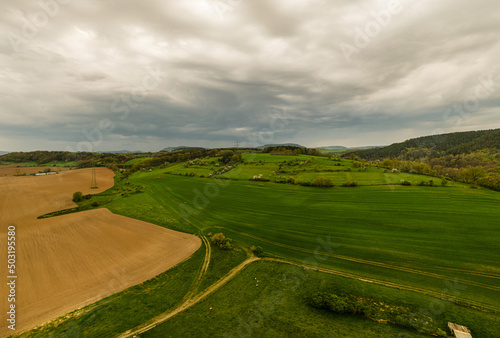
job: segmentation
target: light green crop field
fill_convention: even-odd
[[[299,261],[318,255],[322,257],[318,265],[382,280],[440,292],[444,286],[443,281],[457,278],[468,286],[461,295],[464,299],[496,308],[500,301],[498,281],[500,277],[500,254],[498,250],[500,231],[498,226],[500,195],[495,192],[458,187],[387,186],[316,188],[266,182],[212,180],[161,174],[161,169],[151,172],[138,174],[133,178],[137,183],[148,187],[145,192],[155,200],[165,203],[166,212],[156,212],[172,217],[171,222],[181,222],[175,228],[193,232],[192,223],[206,233],[222,232],[247,245],[257,245],[273,256]],[[154,203],[140,195],[129,197],[136,210],[131,216],[140,216],[142,207],[150,209]],[[332,244],[322,248],[323,243]],[[126,210],[115,210],[122,213]]]
[[[308,284],[286,299],[284,308],[267,316],[261,326],[253,328],[255,336],[328,336],[327,332],[337,332],[336,336],[397,336],[401,330],[358,317],[333,315],[310,307],[305,299],[316,291],[344,290],[397,303],[402,302],[419,310],[445,303],[444,308],[431,314],[447,332],[446,321],[456,321],[471,328],[475,337],[499,337],[492,328],[500,326],[500,229],[498,225],[500,196],[497,192],[454,184],[442,187],[438,178],[419,175],[387,172],[375,167],[355,168],[351,161],[304,156],[280,156],[265,154],[245,154],[243,163],[222,175],[212,175],[216,178],[226,177],[234,179],[220,179],[206,178],[218,159],[212,158],[202,165],[171,164],[164,168],[134,173],[129,179],[130,185],[126,186],[117,178],[117,186],[83,203],[94,201],[116,213],[150,222],[176,230],[199,234],[222,232],[243,247],[261,246],[266,256],[306,265],[313,276]],[[251,263],[237,277],[201,303],[161,325],[143,336],[183,336],[213,330],[221,336],[226,332],[238,337],[239,318],[247,318],[252,308],[244,305],[259,299],[269,299],[271,290],[279,289],[278,277],[286,268],[277,262]],[[270,173],[281,168],[286,172],[281,175],[295,175],[304,181],[318,176],[331,177],[336,187],[322,188],[247,180],[255,175]],[[219,256],[220,266],[215,265],[201,284],[203,290],[243,259],[241,252],[230,257]],[[269,283],[271,289],[258,288],[247,283],[249,276],[257,272]],[[416,182],[433,180],[438,186],[396,186],[402,179]],[[346,180],[359,180],[359,187],[339,187]],[[272,319],[280,323],[275,329],[264,323]],[[196,177],[179,176],[186,172],[195,172]],[[136,320],[114,325],[123,328]],[[405,336],[416,336],[418,332],[412,331]],[[139,186],[142,193],[133,193]],[[56,327],[49,332],[61,332]]]
[[[176,163],[169,165],[166,171],[171,174],[181,175],[192,174],[205,177],[217,177],[235,180],[248,180],[259,176],[264,179],[281,181],[291,177],[301,182],[313,182],[316,177],[321,176],[331,179],[334,184],[339,186],[347,182],[357,182],[361,185],[372,185],[399,184],[403,181],[408,181],[417,186],[422,181],[433,180],[435,185],[440,185],[442,180],[438,178],[415,174],[396,172],[371,166],[355,167],[352,161],[341,159],[330,159],[323,157],[313,157],[305,155],[287,156],[258,153],[243,154],[243,162],[234,168],[221,174],[214,173],[215,170],[223,168],[224,164],[216,157],[205,159],[205,165],[195,160],[192,165],[187,162],[181,163]]]

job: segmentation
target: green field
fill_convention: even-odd
[[[320,245],[319,255],[323,255],[318,265],[392,282],[398,282],[439,292],[442,288],[443,281],[458,278],[468,285],[462,296],[466,299],[495,307],[500,301],[498,278],[491,278],[484,275],[500,276],[500,254],[497,249],[500,236],[498,225],[500,195],[494,192],[456,187],[421,187],[389,186],[325,189],[263,182],[235,181],[214,182],[206,179],[160,175],[161,171],[137,174],[134,181],[147,187],[146,193],[156,200],[169,201],[162,214],[173,216],[172,223],[186,216],[189,221],[176,226],[178,230],[193,231],[192,223],[205,232],[222,232],[247,245],[259,245],[270,255],[300,261],[310,257]],[[129,197],[138,210],[142,204],[150,210],[154,203],[140,195]],[[141,213],[133,212],[126,214],[137,218]],[[321,243],[332,243],[331,247],[321,248]]]
[[[114,212],[177,230],[198,234],[222,232],[243,247],[261,246],[265,255],[305,265],[311,270],[334,272],[337,276],[316,271],[313,287],[308,284],[297,294],[287,298],[285,309],[268,317],[281,323],[274,332],[265,324],[255,331],[256,336],[281,336],[285,335],[324,336],[325,330],[338,330],[337,336],[350,335],[345,332],[361,332],[358,336],[396,336],[401,329],[352,316],[336,316],[309,307],[304,299],[315,291],[344,289],[351,285],[361,285],[350,291],[373,296],[382,295],[384,300],[407,302],[408,306],[427,307],[433,300],[450,299],[455,303],[446,302],[446,310],[434,316],[443,330],[447,330],[446,320],[455,320],[471,328],[474,337],[492,337],[499,335],[489,327],[500,326],[500,262],[499,194],[485,189],[474,189],[462,184],[440,186],[439,178],[403,173],[395,173],[371,166],[356,167],[351,161],[303,156],[280,156],[265,154],[246,154],[243,162],[224,174],[212,176],[233,178],[229,180],[206,178],[220,160],[215,158],[207,159],[205,164],[171,164],[164,168],[140,172],[129,177],[129,186],[118,178],[114,188],[85,202],[95,201]],[[173,332],[172,336],[188,335],[208,326],[234,331],[240,325],[234,319],[247,316],[250,309],[242,305],[254,299],[266,299],[270,289],[246,287],[243,281],[252,273],[261,273],[273,288],[278,288],[274,270],[284,269],[277,263],[253,263],[227,285],[192,308],[145,334],[153,336]],[[255,175],[270,175],[281,167],[285,175],[294,175],[305,182],[319,176],[330,177],[337,187],[321,188],[248,180]],[[231,256],[215,251],[209,273],[196,289],[202,291],[245,258],[242,251]],[[415,182],[433,180],[437,186],[400,186],[401,179]],[[209,300],[214,309],[213,316],[201,320]],[[359,187],[339,187],[346,180],[359,180]],[[116,326],[132,328],[139,320],[128,320]],[[228,318],[226,308],[235,302],[232,313]],[[159,313],[169,308],[152,305]],[[186,177],[184,172],[195,172],[195,177]]]
[[[396,337],[400,334],[405,334],[405,337],[422,337],[426,336],[411,331],[380,323],[364,318],[334,315],[325,311],[315,309],[308,305],[307,298],[316,288],[334,287],[339,283],[345,282],[338,278],[308,271],[295,271],[290,265],[260,262],[253,264],[218,292],[184,313],[141,335],[141,337],[224,337],[262,337]]]

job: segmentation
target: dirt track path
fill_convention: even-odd
[[[125,337],[132,337],[150,330],[173,317],[183,311],[195,305],[223,286],[232,279],[248,265],[256,261],[262,261],[273,262],[292,265],[298,267],[348,278],[402,290],[410,291],[426,295],[453,302],[467,303],[479,309],[483,309],[498,312],[500,311],[500,307],[490,306],[476,302],[454,295],[453,290],[449,290],[451,295],[447,298],[446,294],[401,284],[379,280],[371,278],[367,278],[354,274],[315,266],[305,265],[300,263],[277,258],[263,258],[251,257],[243,262],[232,270],[225,276],[202,293],[196,296],[189,298],[179,306],[171,311],[158,317],[151,323],[134,331],[128,331],[119,336],[120,338]]]
[[[194,282],[192,287],[190,291],[188,292],[184,298],[186,300],[192,298],[196,293],[207,271],[210,264],[211,258],[211,246],[209,240],[204,235],[200,235],[201,238],[205,247],[205,256],[204,261],[202,267],[198,276]]]
[[[185,310],[200,302],[201,301],[220,288],[233,278],[243,269],[248,265],[253,262],[254,262],[260,259],[256,257],[251,257],[243,262],[239,265],[233,269],[224,277],[206,289],[205,291],[198,295],[190,298],[173,310],[158,317],[151,323],[141,328],[137,329],[133,331],[127,331],[118,337],[132,337],[150,330]]]

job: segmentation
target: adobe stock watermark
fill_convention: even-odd
[[[351,63],[353,54],[358,54],[372,42],[372,40],[378,36],[384,28],[388,27],[392,20],[393,16],[402,12],[404,8],[400,0],[390,0],[387,5],[386,9],[383,9],[377,12],[371,12],[370,14],[373,19],[369,21],[362,27],[355,27],[352,44],[344,42],[339,43],[339,47],[347,61]]]
[[[72,0],[42,0],[37,3],[39,10],[30,15],[23,15],[21,27],[17,32],[9,31],[7,34],[8,39],[13,51],[18,55],[21,51],[21,47],[28,45],[31,40],[36,37],[41,30],[49,24],[50,20],[57,16],[60,11],[61,5],[67,4]]]
[[[451,129],[456,128],[461,126],[464,120],[470,118],[472,114],[478,111],[481,106],[481,102],[491,97],[496,90],[496,82],[494,78],[494,71],[480,77],[478,82],[475,87],[471,90],[471,94],[461,101],[447,108],[443,113],[443,121],[446,123],[454,123]],[[439,134],[443,134],[444,130],[442,128],[438,128],[433,131],[433,135]]]
[[[240,6],[243,1],[244,0],[207,0],[215,11],[219,17],[221,19],[225,19],[229,13],[230,13],[234,12],[236,8]]]
[[[123,121],[128,117],[132,109],[139,107],[140,103],[146,99],[149,93],[157,89],[167,74],[162,72],[157,65],[155,69],[151,68],[147,69],[147,73],[143,78],[141,84],[131,89],[128,94],[123,94],[112,102],[110,106],[110,111],[115,114],[120,114],[116,119]],[[65,147],[68,152],[90,152],[100,145],[104,139],[105,134],[110,133],[115,129],[115,122],[108,118],[102,118],[98,123],[97,127],[89,131],[85,129],[81,131],[86,140],[87,141],[80,141],[77,145],[75,149],[70,146]]]
[[[16,299],[17,293],[16,289],[17,283],[17,261],[16,238],[16,225],[10,223],[7,228],[7,273],[7,282],[6,282],[8,289],[7,299],[8,307],[7,315],[8,329],[15,331],[17,322],[16,314],[18,310],[16,308]]]
[[[453,283],[448,280],[443,281],[445,286],[442,290],[440,296],[441,299],[437,298],[432,300],[427,306],[419,308],[418,312],[412,314],[409,321],[415,329],[422,332],[426,332],[430,323],[427,319],[429,318],[433,319],[446,311],[446,304],[445,299],[451,302],[455,302],[456,298],[460,296],[463,291],[467,289],[468,286],[458,283],[456,278]],[[398,335],[398,338],[406,338],[411,336],[407,333],[403,332]]]
[[[230,178],[216,178],[214,182],[206,183],[202,189],[194,188],[193,191],[193,197],[189,204],[187,201],[179,204],[178,209],[186,222],[192,216],[197,215],[208,206],[211,200],[219,196],[221,190],[227,187],[231,182]],[[247,135],[247,139],[243,147],[252,147],[256,144],[261,145],[272,143],[275,138],[275,134],[286,129],[289,124],[289,116],[285,108],[273,106],[270,108],[271,116],[269,122],[269,127],[262,128],[260,131]],[[241,168],[238,166],[230,171],[231,175],[236,175],[240,172]]]

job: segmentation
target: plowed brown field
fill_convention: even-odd
[[[113,214],[108,209],[100,209],[45,219],[37,220],[37,216],[50,212],[75,206],[71,200],[73,192],[96,193],[110,188],[113,184],[113,171],[104,168],[96,170],[99,189],[90,190],[91,170],[81,170],[67,171],[56,175],[35,177],[0,177],[0,262],[2,266],[1,301],[2,320],[0,324],[0,336],[15,333],[8,329],[5,315],[8,310],[7,293],[7,229],[8,225],[16,225],[16,276],[16,333],[31,328],[126,288],[149,279],[170,268],[188,257],[200,247],[202,241],[195,236],[170,230],[148,223]]]

